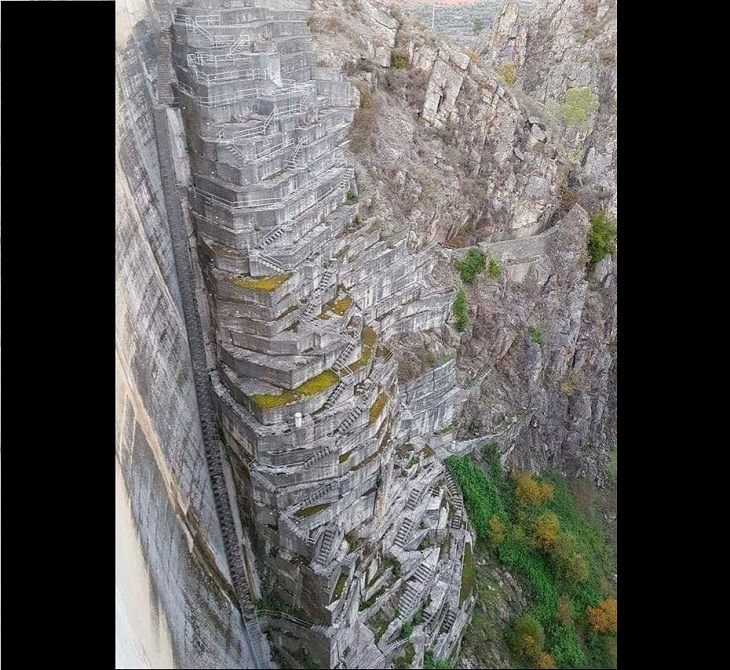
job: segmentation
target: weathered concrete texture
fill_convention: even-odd
[[[428,248],[413,254],[407,229],[379,231],[361,224],[357,181],[345,150],[346,133],[357,99],[356,89],[335,70],[319,66],[288,79],[281,70],[285,55],[297,54],[310,63],[306,2],[202,1],[176,11],[172,32],[172,63],[189,145],[192,180],[190,207],[199,238],[201,268],[211,299],[218,363],[211,377],[231,469],[231,485],[242,526],[250,531],[259,567],[263,566],[265,628],[282,660],[289,665],[351,666],[363,657],[387,666],[402,645],[396,639],[407,618],[424,606],[436,584],[442,584],[435,614],[446,618],[418,638],[419,654],[432,647],[444,658],[456,648],[474,597],[455,602],[468,532],[459,503],[444,495],[444,468],[421,438],[452,418],[462,399],[453,389],[454,365],[432,372],[422,393],[412,388],[413,414],[403,405],[398,390],[396,360],[384,342],[389,336],[441,325],[447,317],[452,293],[430,283],[433,264]],[[399,587],[409,588],[408,605],[387,631],[367,632],[359,606],[366,597],[374,600],[374,610],[391,614],[402,598]],[[366,21],[394,31],[395,21],[374,8],[364,14]],[[402,574],[376,575],[379,568],[402,563]],[[379,579],[382,591],[368,593],[367,574]],[[453,537],[449,554],[428,547]],[[266,67],[255,66],[261,52],[269,56]],[[426,574],[420,565],[427,557],[431,568]]]
[[[150,76],[156,67],[155,20],[145,2],[117,2],[117,219],[116,223],[117,483],[117,557],[118,659],[129,667],[253,667],[239,613],[234,606],[209,477],[205,462],[188,348],[162,194],[153,121]]]

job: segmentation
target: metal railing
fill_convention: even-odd
[[[199,52],[187,55],[188,61],[192,60],[198,65],[213,65],[217,67],[220,63],[243,62],[251,63],[251,56],[248,54],[242,54],[238,55],[232,54],[210,54]]]

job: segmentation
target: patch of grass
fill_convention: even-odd
[[[257,278],[241,276],[233,276],[226,278],[227,283],[238,288],[245,288],[257,291],[271,292],[278,288],[292,276],[292,272],[282,275],[276,275],[268,277],[261,277]]]
[[[528,329],[530,339],[534,342],[538,344],[543,344],[543,335],[537,326],[531,325]]]
[[[356,193],[349,189],[346,195],[346,200],[347,204],[353,204],[357,202],[358,201],[358,197]]]
[[[374,637],[376,642],[380,640],[390,623],[390,619],[386,617],[382,610],[367,621],[367,625],[374,631]]]
[[[355,372],[366,365],[370,360],[373,354],[373,350],[377,337],[377,335],[374,330],[369,326],[364,326],[363,329],[361,339],[361,351],[362,351],[360,359],[349,365],[349,369]]]
[[[405,648],[405,653],[394,661],[394,665],[393,667],[399,670],[404,670],[410,667],[415,653],[415,649],[413,643],[408,643]]]
[[[494,258],[490,258],[488,266],[488,274],[493,278],[498,280],[501,276],[501,269],[498,263]]]
[[[370,409],[369,414],[369,424],[374,423],[380,415],[387,401],[388,397],[383,391],[378,396]]]
[[[475,276],[486,268],[486,256],[483,252],[476,248],[470,248],[463,260],[457,262],[457,268],[459,269],[461,280],[465,283],[472,283]]]
[[[408,56],[404,51],[393,49],[391,52],[391,67],[398,69],[403,69],[408,67],[410,63]]]
[[[441,429],[438,434],[442,435],[450,433],[454,431],[455,430],[455,426],[453,422],[452,423]]]
[[[599,108],[598,99],[594,93],[588,87],[574,87],[566,90],[561,108],[562,117],[566,124],[577,127],[581,129],[586,129],[586,121],[588,116]]]
[[[410,621],[406,621],[403,626],[400,635],[400,639],[406,639],[410,637],[413,631],[413,623]]]
[[[471,543],[466,543],[464,557],[461,586],[459,598],[459,607],[473,590],[475,582],[475,574]]]
[[[591,270],[606,256],[612,253],[614,249],[614,242],[617,235],[617,230],[613,222],[607,219],[604,212],[599,211],[591,218],[591,229],[588,234],[587,243],[589,258],[588,267]]]
[[[345,452],[339,456],[339,463],[343,463],[347,461],[349,459],[351,452]]]
[[[442,669],[447,670],[451,670],[453,667],[448,661],[444,660],[439,660],[435,659],[434,652],[431,650],[427,650],[424,655],[424,668],[428,670],[440,670]]]
[[[452,309],[456,319],[455,327],[458,332],[463,332],[468,324],[467,306],[466,296],[462,288],[460,289],[453,304]]]
[[[506,84],[510,86],[514,84],[516,77],[516,68],[513,62],[508,61],[508,62],[501,63],[497,69],[499,76],[503,79]]]
[[[305,508],[299,510],[294,513],[294,516],[298,518],[305,518],[313,515],[329,507],[332,503],[324,503]]]
[[[339,299],[335,298],[324,305],[322,311],[317,317],[321,319],[328,319],[327,313],[331,312],[339,316],[342,316],[352,304],[352,297],[346,296]]]
[[[332,386],[339,380],[339,376],[331,370],[326,370],[291,390],[286,390],[282,393],[278,395],[262,394],[253,395],[252,400],[261,408],[268,409],[279,407],[295,402],[303,397],[307,397],[323,391]]]
[[[341,598],[345,585],[347,581],[347,573],[341,573],[334,590],[333,595],[331,602],[335,602]]]

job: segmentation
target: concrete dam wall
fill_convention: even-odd
[[[188,346],[162,188],[153,115],[154,98],[150,80],[157,66],[157,21],[149,5],[141,0],[118,0],[117,11],[116,74],[117,78],[116,363],[116,581],[117,667],[255,668],[240,614],[234,602],[208,470],[206,464]]]

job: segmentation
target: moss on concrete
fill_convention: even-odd
[[[360,469],[369,463],[378,455],[379,451],[380,450],[377,450],[367,458],[364,460],[359,464],[351,469],[352,473]]]
[[[369,416],[369,424],[374,423],[380,415],[383,409],[388,398],[388,397],[384,392],[379,394],[375,401],[370,409]]]
[[[462,578],[459,600],[459,606],[461,606],[464,601],[473,590],[475,582],[475,575],[472,551],[470,543],[466,543],[465,548]]]
[[[278,395],[264,394],[259,394],[252,396],[253,401],[261,408],[268,409],[284,406],[292,403],[304,397],[308,397],[321,392],[334,385],[339,380],[339,376],[332,370],[326,370],[291,390],[286,390],[282,393]]]
[[[346,583],[347,581],[347,573],[342,573],[339,578],[336,585],[331,602],[334,602],[340,599]]]
[[[261,277],[257,278],[242,276],[232,276],[225,279],[229,284],[238,288],[245,288],[257,291],[268,292],[272,292],[278,288],[292,276],[292,272],[282,275],[276,275],[268,277]]]
[[[313,515],[329,507],[332,503],[323,503],[316,505],[301,509],[294,513],[295,518],[305,518]]]
[[[362,353],[360,359],[349,365],[349,369],[355,372],[366,365],[370,360],[373,354],[373,348],[377,338],[375,331],[370,326],[364,326],[363,328],[361,340],[362,348]]]
[[[280,315],[276,318],[277,321],[281,320],[293,312],[299,307],[295,304],[290,307],[286,310]]]
[[[331,312],[341,317],[349,308],[352,304],[352,297],[346,296],[340,299],[333,299],[324,305],[322,311],[317,318],[324,319],[328,319],[329,317],[328,312]]]

